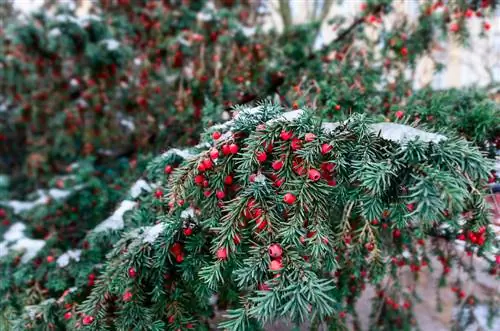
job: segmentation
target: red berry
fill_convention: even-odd
[[[464,241],[466,238],[465,234],[462,233],[462,234],[457,235],[457,239],[460,240]]]
[[[261,230],[265,229],[268,223],[267,222],[264,218],[263,219],[262,217],[257,219],[256,224],[258,229]]]
[[[407,56],[408,54],[408,49],[405,47],[404,46],[401,50],[401,55],[403,56]]]
[[[484,28],[486,31],[490,30],[491,26],[492,25],[488,22],[485,22],[484,24]]]
[[[172,245],[172,246],[170,250],[174,255],[178,255],[182,253],[182,245],[180,243],[176,242]]]
[[[289,140],[292,136],[293,135],[292,132],[288,131],[284,131],[283,129],[280,134],[280,138],[285,141]]]
[[[163,196],[163,192],[162,191],[158,189],[158,190],[155,191],[155,197],[159,199]]]
[[[393,238],[397,239],[398,238],[401,236],[401,231],[399,229],[395,229],[393,232]]]
[[[133,295],[132,294],[130,291],[126,291],[123,295],[122,300],[123,298],[123,301],[127,302],[131,300]]]
[[[263,283],[265,284],[260,284],[258,285],[258,289],[261,291],[269,291],[270,289],[270,288],[267,284]]]
[[[225,195],[224,191],[220,191],[220,190],[216,192],[216,197],[221,200],[224,199]]]
[[[208,170],[213,168],[213,163],[211,159],[208,158],[203,160],[203,163],[205,170]]]
[[[283,266],[281,260],[273,260],[272,262],[271,260],[270,266],[270,270],[275,271],[282,269]]]
[[[231,185],[233,182],[233,177],[229,175],[225,177],[224,182],[227,185]]]
[[[195,176],[194,180],[196,184],[201,185],[203,183],[204,179],[205,178],[201,175],[196,175],[198,176]]]
[[[321,177],[321,175],[319,171],[315,169],[310,169],[308,173],[308,176],[310,180],[314,181],[318,181]]]
[[[343,319],[346,317],[346,313],[343,311],[342,310],[339,314],[339,316],[342,320]]]
[[[291,147],[294,151],[299,149],[301,148],[301,144],[302,144],[301,140],[297,138],[293,138],[291,143]]]
[[[216,131],[212,133],[212,136],[214,140],[218,140],[221,136],[221,133],[218,131]]]
[[[496,260],[496,264],[499,265],[500,265],[500,255],[496,255],[495,260]]]
[[[296,201],[296,196],[291,193],[286,193],[283,199],[283,201],[287,204],[291,205],[292,204]]]
[[[230,145],[229,148],[231,154],[237,154],[239,149],[238,145],[237,145],[233,143],[233,144]]]
[[[67,320],[71,319],[72,317],[72,313],[70,312],[66,312],[64,315],[64,319]]]
[[[459,24],[455,23],[452,23],[450,26],[450,31],[455,33],[459,31],[460,29],[460,28]]]
[[[370,242],[371,243],[367,243],[366,242],[365,247],[368,251],[372,251],[374,248],[374,244]]]
[[[208,197],[206,198],[210,197],[210,196],[212,192],[209,190],[205,190],[203,193],[205,197]]]
[[[267,160],[267,156],[266,152],[260,151],[262,152],[258,152],[256,153],[257,161],[258,159],[259,163],[261,163],[265,162]]]
[[[282,253],[283,251],[280,245],[278,244],[272,244],[271,246],[270,244],[268,251],[269,251],[269,255],[274,259],[274,258],[278,258],[282,256]]]
[[[402,119],[404,115],[404,112],[402,111],[397,111],[395,114],[396,118],[398,119]]]
[[[231,154],[230,146],[227,144],[226,144],[222,146],[222,151],[224,155],[228,155]]]
[[[324,143],[326,144],[322,144],[321,149],[321,153],[324,155],[328,153],[332,150],[333,147],[331,145]]]
[[[283,178],[279,178],[274,181],[274,185],[279,188],[280,187],[281,187],[285,180]]]
[[[130,269],[129,267],[128,274],[130,278],[135,278],[137,273],[136,274],[136,269],[132,267]]]
[[[184,235],[186,236],[190,236],[193,232],[192,228],[188,227],[189,228],[185,228],[183,231]]]
[[[5,218],[6,216],[6,211],[4,209],[0,208],[0,218]]]
[[[47,256],[46,261],[47,259],[48,264],[49,263],[55,262],[53,261],[55,260],[53,256]]]
[[[469,8],[469,9],[466,10],[465,15],[467,18],[471,18],[474,14],[474,11],[473,10]]]
[[[216,160],[214,159],[218,159],[219,155],[219,151],[216,149],[212,149],[209,154],[211,159]]]
[[[94,319],[92,316],[86,315],[85,315],[82,320],[83,325],[89,325],[93,323]]]
[[[312,133],[307,133],[305,136],[305,141],[308,142],[312,142],[316,137],[316,135]]]
[[[180,253],[182,254],[180,254],[176,256],[176,260],[179,264],[180,263],[184,260],[184,254]]]
[[[203,162],[199,164],[197,168],[199,172],[203,172],[205,171],[205,167],[203,163]]]
[[[283,166],[283,161],[279,160],[272,162],[272,167],[275,171],[279,171]]]
[[[166,165],[168,166],[165,166],[164,172],[167,174],[169,174],[173,171],[173,167],[170,165]]]
[[[408,204],[406,206],[408,210],[408,211],[413,212],[415,208],[414,204],[412,203]]]
[[[228,255],[227,249],[222,247],[218,249],[216,253],[216,257],[221,260],[226,260]]]
[[[335,111],[336,109],[337,111],[341,109],[341,106],[337,104],[335,107]]]

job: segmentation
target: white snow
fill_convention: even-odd
[[[163,231],[165,227],[165,223],[159,223],[155,225],[150,227],[144,228],[145,230],[143,234],[143,241],[149,243],[153,243]]]
[[[53,38],[56,37],[60,36],[61,34],[61,30],[58,28],[54,28],[49,31],[48,36]]]
[[[190,207],[191,208],[185,209],[187,210],[182,211],[180,216],[182,219],[186,219],[193,218],[194,220],[195,216],[194,209]]]
[[[130,131],[134,131],[135,129],[135,125],[133,121],[129,119],[122,119],[120,122],[120,124],[127,128]]]
[[[14,242],[24,238],[24,231],[26,228],[25,224],[24,224],[20,222],[15,222],[17,223],[12,224],[10,228],[8,230],[4,235],[4,240],[8,242]]]
[[[17,214],[30,210],[40,205],[46,204],[52,199],[57,200],[61,200],[66,198],[75,191],[80,189],[84,187],[83,185],[79,185],[72,188],[72,190],[48,189],[50,190],[37,190],[38,199],[33,201],[24,201],[14,200],[4,201],[0,201],[0,205],[3,205],[12,208],[14,213]]]
[[[140,180],[136,181],[130,189],[129,193],[131,197],[135,199],[136,198],[141,195],[142,191],[151,192],[152,188],[144,179],[138,179]]]
[[[62,268],[66,267],[69,264],[70,260],[74,260],[77,262],[80,260],[81,252],[80,248],[75,250],[69,250],[65,253],[58,257],[57,261],[56,261],[58,266]]]
[[[136,206],[136,202],[128,200],[124,200],[111,216],[99,224],[93,231],[98,232],[109,230],[118,230],[124,228],[124,221],[123,217],[126,212],[132,210]]]
[[[182,149],[173,148],[162,154],[162,157],[167,157],[173,154],[177,155],[184,159],[188,159],[195,155],[188,150],[189,149]]]
[[[106,48],[111,51],[116,50],[119,48],[120,44],[117,40],[113,39],[106,39],[101,41],[102,44],[105,44]]]
[[[250,27],[242,26],[241,29],[244,35],[248,37],[252,37],[256,32],[256,28],[254,27]]]
[[[234,119],[239,119],[242,117],[248,116],[249,115],[253,115],[261,112],[262,110],[262,106],[256,106],[256,107],[245,109],[240,110],[234,117]]]
[[[400,143],[404,143],[410,140],[414,140],[418,138],[422,141],[427,142],[438,142],[447,138],[443,135],[432,133],[426,132],[409,126],[395,123],[377,123],[370,126],[375,133],[379,133],[385,139]]]
[[[45,240],[38,240],[30,239],[25,236],[24,231],[26,227],[23,223],[17,222],[12,225],[4,235],[4,241],[0,242],[0,257],[4,256],[8,254],[9,250],[23,250],[25,251],[21,259],[22,264],[27,262],[37,255],[38,252],[43,248],[45,244]]]
[[[43,240],[38,240],[26,238],[23,238],[19,240],[10,248],[13,250],[23,250],[25,251],[21,259],[22,264],[27,262],[36,256],[39,251],[45,246],[45,241]]]
[[[8,251],[8,243],[7,241],[3,241],[1,242],[0,243],[0,257],[7,255]]]
[[[80,22],[76,17],[65,14],[60,14],[56,16],[55,15],[55,20],[61,23],[70,22],[75,23],[79,25],[80,25]]]

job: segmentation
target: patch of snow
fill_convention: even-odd
[[[76,17],[65,14],[60,14],[54,17],[57,22],[63,23],[70,22],[80,25],[80,22]]]
[[[327,131],[325,132],[330,132],[337,128],[340,124],[341,123],[336,122],[332,123],[330,122],[326,122],[328,123],[323,123],[322,126],[323,130]]]
[[[425,142],[438,142],[447,138],[443,135],[432,133],[426,132],[409,126],[395,123],[378,123],[371,125],[371,129],[376,133],[378,133],[385,139],[400,143],[404,143],[411,140],[419,139]]]
[[[138,57],[137,56],[134,60],[134,64],[137,66],[140,66],[142,64],[142,60]]]
[[[182,149],[173,148],[162,154],[162,157],[167,157],[173,154],[177,155],[184,159],[188,159],[195,155],[188,150],[189,149]]]
[[[208,301],[210,305],[214,305],[217,304],[218,300],[218,296],[216,294],[212,294],[214,295],[211,295]]]
[[[14,213],[17,214],[30,210],[40,205],[47,204],[51,199],[58,200],[62,200],[66,198],[74,192],[83,188],[85,185],[79,185],[72,188],[72,190],[51,189],[47,190],[37,190],[38,199],[33,201],[24,201],[14,200],[4,201],[0,201],[0,205],[3,205],[12,208]]]
[[[80,248],[75,250],[69,250],[65,253],[58,257],[57,261],[56,261],[58,266],[62,268],[66,267],[69,264],[70,260],[74,260],[77,262],[80,260],[81,252]]]
[[[48,37],[52,37],[53,38],[60,36],[62,34],[60,29],[58,28],[54,28],[50,30],[48,34]]]
[[[70,80],[70,85],[74,87],[80,86],[79,85],[79,83],[77,79],[74,78]]]
[[[117,40],[113,39],[106,39],[101,41],[102,44],[106,44],[105,45],[107,49],[107,50],[112,51],[116,50],[120,47],[120,43]]]
[[[194,209],[190,207],[191,208],[185,209],[187,210],[182,211],[180,217],[183,219],[187,219],[191,218],[194,219],[195,217]]]
[[[120,124],[127,128],[130,131],[134,131],[135,129],[135,125],[133,121],[129,119],[122,119],[120,122]]]
[[[141,179],[137,181],[136,181],[132,187],[130,189],[129,193],[131,197],[135,199],[136,198],[141,195],[142,191],[151,192],[152,188],[145,180]]]
[[[145,228],[145,230],[143,234],[143,241],[149,243],[153,243],[163,231],[165,227],[165,223],[159,223],[155,225],[150,227]]]
[[[240,110],[235,116],[234,119],[239,119],[243,117],[256,114],[262,112],[262,106],[256,106],[256,107],[245,109]]]
[[[224,111],[221,116],[222,120],[226,121],[230,119],[230,113],[228,111]]]
[[[8,243],[6,241],[2,241],[1,243],[0,241],[0,257],[4,257],[3,256],[7,255],[8,251]]]
[[[19,240],[25,237],[24,234],[24,230],[26,229],[26,225],[20,222],[17,222],[12,225],[4,235],[4,240],[8,242],[14,242]]]
[[[132,210],[136,206],[136,202],[128,200],[124,200],[111,216],[99,224],[94,230],[96,232],[100,232],[108,230],[118,230],[124,228],[124,221],[123,217],[126,212]]]
[[[11,208],[15,214],[19,214],[25,211],[31,210],[32,209],[40,205],[47,204],[50,198],[46,195],[46,193],[41,190],[38,191],[38,192],[40,196],[37,200],[33,201],[22,201],[16,200],[4,201],[0,202],[0,205],[4,205]]]
[[[67,190],[53,189],[49,189],[48,194],[48,195],[57,200],[65,199],[66,198],[74,192],[73,190]],[[75,188],[74,186],[74,190],[78,190],[83,186],[76,186]]]
[[[206,10],[198,12],[197,16],[197,20],[204,22],[212,21],[213,19],[213,14],[210,12]]]
[[[259,173],[256,177],[255,175],[254,182],[260,183],[264,183],[266,179],[266,177],[261,173]]]
[[[248,37],[252,37],[256,32],[256,28],[254,27],[250,27],[242,26],[241,28],[244,35]]]
[[[13,250],[23,250],[24,252],[23,256],[22,256],[21,260],[22,264],[27,262],[36,256],[41,249],[45,246],[45,241],[43,240],[38,240],[26,238],[23,238],[19,240],[10,248]]]

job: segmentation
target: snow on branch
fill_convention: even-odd
[[[136,202],[129,200],[124,200],[111,216],[106,219],[97,226],[94,230],[94,232],[99,232],[109,230],[121,230],[124,226],[124,217],[125,213],[131,210],[136,206]]]
[[[81,252],[80,248],[75,250],[69,250],[60,256],[58,258],[56,262],[59,267],[63,268],[69,265],[70,260],[74,260],[77,262],[80,260]]]
[[[31,201],[10,200],[8,201],[0,201],[0,206],[5,206],[11,208],[15,214],[19,214],[30,210],[38,206],[47,204],[52,200],[63,200],[70,196],[73,193],[83,188],[83,185],[79,185],[74,187],[70,190],[53,189],[45,190],[37,190],[38,199]]]
[[[40,250],[45,246],[45,240],[37,240],[26,237],[25,233],[26,225],[20,222],[16,222],[10,227],[4,235],[4,239],[0,244],[0,257],[7,255],[11,250],[18,251],[25,251],[21,259],[21,263],[26,263],[37,255]]]

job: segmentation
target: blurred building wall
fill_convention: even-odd
[[[431,58],[427,57],[421,59],[418,64],[415,82],[415,89],[429,84],[438,89],[472,85],[487,86],[494,83],[500,83],[500,7],[493,17],[488,20],[491,25],[490,31],[484,31],[483,26],[484,20],[476,17],[467,20],[471,35],[470,47],[463,47],[451,38],[439,41],[436,45]],[[361,6],[364,1],[358,0],[348,0],[340,4],[334,3],[330,9],[321,29],[318,39],[318,44],[331,42],[335,37],[337,33],[326,22],[330,18],[339,14],[344,15],[352,20],[359,15]],[[307,22],[314,7],[320,7],[325,0],[290,0],[293,23],[298,24]],[[413,24],[418,24],[417,19],[419,4],[423,0],[400,0],[395,3],[396,8],[395,12],[384,18],[384,23],[388,24],[399,15],[406,15]],[[283,22],[279,13],[279,0],[271,0],[269,8],[271,11],[270,20],[273,26],[281,32],[283,29]],[[446,68],[443,72],[435,74],[433,59],[446,64]]]

